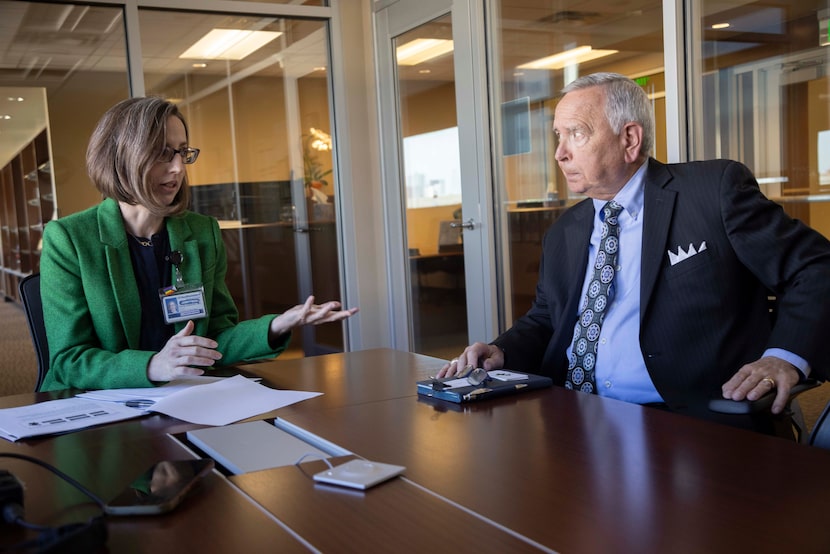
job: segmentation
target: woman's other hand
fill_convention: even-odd
[[[148,366],[147,374],[150,381],[170,381],[177,377],[185,375],[202,375],[205,371],[194,366],[209,367],[222,358],[222,354],[216,350],[217,344],[214,340],[192,334],[195,327],[194,321],[188,321],[184,328],[168,340],[163,349],[152,357]]]
[[[309,296],[304,304],[295,306],[275,318],[272,322],[270,328],[271,336],[278,336],[288,332],[294,328],[304,325],[316,325],[344,320],[358,312],[358,307],[342,311],[340,301],[330,301],[320,305],[314,304],[314,296]]]

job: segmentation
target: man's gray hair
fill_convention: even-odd
[[[621,74],[604,72],[586,75],[578,78],[567,85],[561,91],[562,95],[578,90],[599,86],[603,87],[606,92],[606,104],[605,109],[606,117],[613,132],[618,135],[625,124],[633,121],[643,127],[643,142],[639,153],[648,157],[654,148],[655,134],[655,124],[653,107],[646,93],[636,82]]]

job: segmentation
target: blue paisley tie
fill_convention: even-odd
[[[614,201],[610,201],[603,207],[601,215],[602,234],[594,266],[594,273],[580,308],[580,315],[574,330],[574,338],[565,385],[567,388],[589,393],[595,392],[595,366],[601,327],[605,312],[613,297],[614,291],[613,281],[616,272],[619,241],[619,228],[617,218],[623,207]]]

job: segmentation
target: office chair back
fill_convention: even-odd
[[[808,442],[810,446],[813,446],[826,449],[830,449],[830,402],[825,407],[820,415],[817,419],[810,434],[809,440]]]
[[[31,274],[20,281],[19,290],[37,360],[37,367],[38,371],[35,391],[38,391],[49,368],[49,352],[42,307],[40,289],[40,274]]]

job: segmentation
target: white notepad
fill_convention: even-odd
[[[304,462],[335,456],[350,455],[350,452],[286,422],[278,419],[275,423],[281,427],[264,420],[201,429],[187,432],[187,439],[230,472],[236,475],[254,471],[295,464],[305,455]]]

